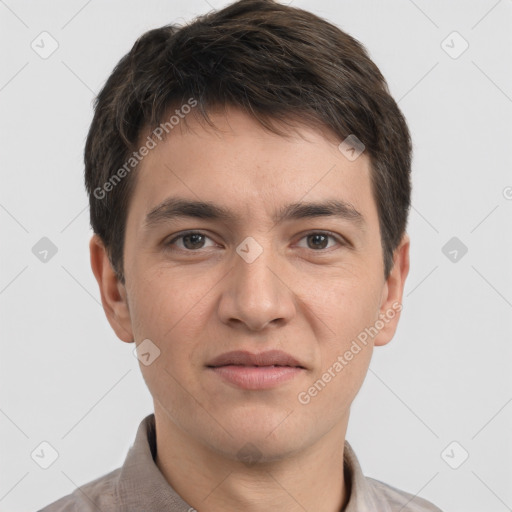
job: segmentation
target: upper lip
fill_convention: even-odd
[[[280,350],[271,350],[259,353],[252,353],[245,351],[233,351],[222,354],[208,362],[206,366],[211,367],[217,367],[229,365],[252,366],[285,366],[305,368],[299,361],[290,355]]]

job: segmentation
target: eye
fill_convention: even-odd
[[[318,251],[331,248],[332,245],[329,246],[329,239],[333,240],[340,245],[345,245],[340,238],[328,232],[312,232],[305,235],[301,240],[306,240],[306,248],[312,249]],[[300,247],[304,247],[304,245],[299,244]]]
[[[210,237],[203,233],[198,231],[189,231],[176,236],[168,242],[165,243],[165,247],[179,250],[187,252],[197,252],[202,249],[209,247],[213,247],[216,245]],[[301,238],[301,243],[304,239],[306,245],[299,243],[298,246],[303,248],[310,249],[317,252],[332,248],[337,244],[342,246],[347,244],[339,237],[329,232],[317,231],[308,233]],[[207,246],[207,241],[211,242]]]
[[[191,252],[196,251],[205,247],[206,240],[212,240],[207,236],[200,232],[192,231],[194,232],[187,232],[180,235],[165,243],[166,247],[173,246],[177,246],[178,249]]]

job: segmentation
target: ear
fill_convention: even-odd
[[[393,337],[396,331],[402,308],[402,299],[405,282],[409,271],[409,253],[410,241],[408,235],[405,233],[399,245],[395,250],[393,256],[393,266],[383,288],[379,317],[375,325],[379,327],[379,331],[374,340],[374,346],[381,346],[387,344]]]
[[[118,337],[123,341],[128,343],[134,341],[128,304],[125,286],[119,281],[109,259],[108,254],[101,239],[95,233],[89,242],[91,267],[99,286],[103,308],[110,324]]]

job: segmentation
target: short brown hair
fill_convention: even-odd
[[[95,111],[85,146],[85,183],[89,195],[91,227],[103,242],[118,278],[124,284],[123,251],[128,208],[135,184],[135,173],[120,172],[135,150],[145,129],[157,127],[173,105],[185,104],[190,97],[197,101],[197,113],[210,123],[208,111],[217,107],[234,106],[242,109],[272,131],[280,133],[273,121],[285,122],[294,119],[327,127],[342,140],[353,134],[363,143],[371,161],[372,189],[378,212],[386,278],[392,268],[394,251],[405,232],[411,196],[410,172],[412,147],[406,122],[398,106],[389,93],[387,83],[361,43],[332,24],[304,10],[279,4],[271,0],[240,0],[222,9],[197,18],[187,26],[167,25],[147,32],[138,39],[129,53],[120,60],[95,101]]]

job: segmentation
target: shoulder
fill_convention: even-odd
[[[358,460],[353,449],[347,441],[345,441],[344,458],[347,481],[350,482],[351,490],[351,494],[347,510],[347,512],[370,511],[377,510],[380,512],[443,512],[438,507],[426,500],[382,482],[364,475]]]
[[[115,511],[119,505],[116,494],[116,483],[118,479],[121,467],[113,471],[91,481],[79,487],[73,492],[42,508],[37,512],[97,512],[99,508],[103,512]]]
[[[382,501],[388,504],[391,512],[441,512],[443,511],[427,500],[401,490],[377,480],[367,477],[366,478],[367,481],[378,501]]]

